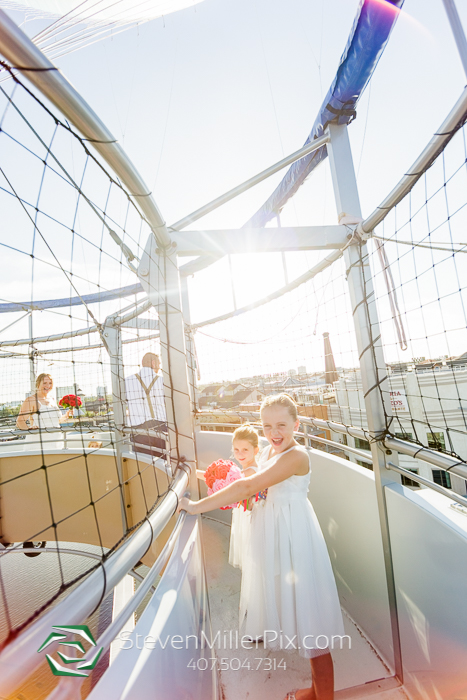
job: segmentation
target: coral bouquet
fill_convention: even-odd
[[[243,476],[241,469],[234,463],[232,461],[219,459],[211,464],[205,471],[204,476],[208,489],[208,496],[227,486]],[[222,509],[230,509],[234,508],[239,504],[235,503],[221,508]]]

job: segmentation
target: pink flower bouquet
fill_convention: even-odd
[[[229,485],[238,479],[243,478],[242,470],[235,464],[232,461],[220,459],[212,463],[206,470],[204,476],[208,489],[208,495],[210,495]],[[227,506],[221,507],[221,509],[230,509],[234,508],[239,504],[235,503]]]

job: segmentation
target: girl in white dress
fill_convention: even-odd
[[[232,448],[235,459],[239,462],[240,466],[245,477],[255,474],[258,470],[256,463],[256,456],[259,450],[259,441],[258,434],[250,425],[246,424],[234,430],[232,438]],[[242,558],[247,546],[250,524],[251,510],[245,509],[242,501],[232,512],[231,532],[229,550],[229,564],[237,568],[242,568]],[[201,470],[196,470],[198,479],[205,481],[205,473]]]
[[[42,373],[37,377],[36,384],[36,393],[25,400],[22,405],[16,423],[17,428],[24,430],[43,429],[59,429],[61,423],[66,421],[73,415],[73,409],[69,409],[65,414],[62,414],[53,397],[48,395],[53,387],[53,380],[50,374]]]
[[[250,425],[245,424],[235,430],[232,439],[232,448],[235,459],[239,462],[244,476],[246,477],[254,475],[258,470],[256,462],[256,456],[259,450],[259,441],[258,434]],[[250,531],[251,509],[244,509],[244,502],[240,502],[238,506],[232,510],[232,517],[229,554],[229,564],[238,568],[242,568],[242,560],[245,552],[248,546]]]
[[[287,693],[286,700],[332,700],[334,696],[333,663],[329,647],[333,636],[344,636],[344,628],[334,576],[322,533],[307,494],[310,480],[310,460],[307,452],[295,442],[294,433],[299,427],[296,405],[286,394],[266,398],[260,408],[264,434],[270,444],[262,453],[258,473],[244,479],[240,479],[214,494],[197,502],[182,498],[177,509],[193,514],[199,514],[249,497],[268,487],[268,494],[264,504],[255,504],[251,518],[251,537],[243,568],[240,610],[242,632],[252,638],[263,635],[265,648],[297,651],[311,660],[312,686]]]

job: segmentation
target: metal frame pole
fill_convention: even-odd
[[[467,40],[462,25],[454,0],[443,0],[444,7],[452,30],[459,54],[463,65],[464,71],[467,77]]]
[[[36,390],[35,379],[34,353],[33,340],[33,326],[32,309],[30,312],[28,321],[29,325],[30,344],[29,347],[29,363],[30,385],[30,389],[31,395],[35,395]]]
[[[191,329],[191,317],[189,295],[187,277],[180,276],[182,308],[183,316],[185,327],[185,333],[189,382],[190,394],[193,408],[197,408],[198,402],[195,360],[193,333]]]
[[[115,322],[115,317],[111,316],[106,319],[101,332],[102,340],[109,355],[110,361],[112,392],[112,402],[115,426],[114,430],[115,440],[115,454],[120,487],[120,498],[123,534],[125,534],[132,523],[130,515],[127,511],[127,504],[125,480],[123,465],[125,414],[125,403],[126,399],[124,379],[124,370],[122,352],[122,336],[120,327]]]
[[[185,328],[185,333],[187,364],[188,377],[191,403],[191,410],[194,436],[201,428],[194,423],[194,415],[198,409],[198,399],[197,376],[198,369],[196,365],[197,362],[194,341],[194,333],[191,327],[191,318],[188,282],[185,276],[180,275],[181,293],[182,309]],[[191,482],[191,498],[196,499],[200,498],[199,483],[193,472]],[[197,445],[196,438],[194,441],[194,451],[196,462],[198,464]]]
[[[326,131],[322,136],[310,142],[280,161],[276,163],[239,185],[220,196],[168,227],[169,231],[174,230],[180,230],[199,219],[253,187],[277,172],[319,149],[327,144],[330,139]]]
[[[187,462],[192,467],[191,490],[195,494],[197,484],[195,466],[194,428],[190,394],[184,320],[182,311],[180,278],[175,247],[163,250],[158,248],[154,236],[149,236],[138,270],[141,283],[158,314],[166,410],[172,459]]]
[[[391,549],[387,508],[384,487],[401,479],[386,467],[386,455],[381,443],[387,427],[386,416],[391,414],[388,379],[381,341],[381,337],[366,243],[348,246],[344,253],[360,363],[361,375],[369,432],[372,438],[371,444],[377,501],[379,513],[389,602],[394,654],[395,676],[403,683],[403,669],[395,583]],[[329,124],[331,138],[328,151],[337,210],[339,219],[345,215],[361,217],[360,203],[349,139],[346,125]]]

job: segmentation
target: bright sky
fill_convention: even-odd
[[[303,145],[338,65],[359,2],[355,0],[206,0],[196,6],[140,26],[57,60],[57,64],[123,145],[153,193],[169,225]],[[349,130],[364,217],[379,204],[419,154],[460,95],[466,81],[441,0],[407,0],[371,83],[359,103],[358,117]],[[330,331],[337,365],[355,365],[351,321],[337,272],[326,273],[293,302],[283,302],[266,312],[222,328],[210,327],[205,332],[241,345],[214,341],[197,336],[202,382],[305,366],[310,370],[323,368],[322,332]],[[282,225],[337,224],[327,160],[309,179],[282,213]],[[280,253],[253,257],[235,256],[232,260],[238,306],[285,284]],[[192,321],[206,319],[233,308],[226,259],[190,281]],[[231,228],[242,225],[260,206],[280,180],[282,172],[195,224],[192,228]],[[319,253],[286,255],[290,280],[318,261]],[[44,274],[35,277],[35,299],[65,296],[69,291],[54,287]],[[411,354],[441,354],[446,342],[423,347],[415,344]],[[0,296],[13,300],[29,297],[26,286],[20,291]],[[136,281],[130,272],[120,281],[105,280],[109,287]],[[30,21],[23,27],[32,36],[43,25]],[[467,28],[467,5],[457,0],[457,7]],[[465,336],[456,340],[453,352],[462,352]],[[25,336],[25,327],[4,332]],[[23,19],[20,12],[10,12],[17,23]],[[15,318],[10,313],[2,328]]]

